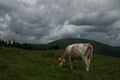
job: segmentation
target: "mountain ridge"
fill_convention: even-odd
[[[63,49],[69,45],[75,43],[91,43],[89,44],[93,45],[94,51],[94,53],[103,54],[103,55],[107,55],[115,57],[120,57],[120,47],[116,47],[105,44],[95,41],[86,39],[72,38],[66,38],[62,39],[59,39],[54,41],[47,44],[48,45],[50,46],[55,45],[59,46],[60,49]]]

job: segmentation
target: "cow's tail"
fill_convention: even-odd
[[[93,48],[90,44],[89,48],[89,52],[88,59],[91,59],[93,52]]]
[[[91,59],[93,52],[93,48],[90,44],[89,46],[86,47],[88,48],[86,48],[84,56],[88,57],[87,58],[87,59]]]

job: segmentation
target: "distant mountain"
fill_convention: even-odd
[[[37,44],[23,43],[23,44],[13,41],[11,44],[11,41],[5,41],[0,39],[0,47],[13,47],[25,49],[32,50],[53,50],[60,49],[64,49],[69,45],[75,43],[91,43],[89,44],[93,45],[94,49],[94,53],[105,55],[107,55],[115,57],[120,57],[120,47],[115,47],[104,44],[96,41],[84,39],[72,38],[64,38],[66,39],[61,39],[51,42],[47,44]]]
[[[72,38],[67,38],[63,39],[60,39],[52,42],[46,45],[51,46],[56,46],[60,48],[61,49],[63,49],[69,45],[75,43],[91,43],[89,44],[93,45],[94,49],[94,53],[105,55],[107,55],[115,57],[120,57],[120,47],[115,47],[104,44],[96,41],[84,39]]]

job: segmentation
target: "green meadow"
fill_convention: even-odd
[[[0,80],[120,80],[120,58],[111,57],[109,56],[99,55],[94,53],[92,59],[90,67],[90,71],[88,72],[86,72],[85,68],[87,67],[83,61],[75,60],[73,64],[74,68],[72,69],[69,68],[69,63],[68,63],[63,67],[60,68],[58,65],[60,63],[57,61],[59,57],[63,54],[64,50],[50,50],[46,51],[34,50],[28,50],[13,48],[0,47]]]

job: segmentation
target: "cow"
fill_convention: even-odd
[[[64,54],[57,60],[60,61],[59,66],[61,67],[65,64],[67,60],[70,62],[70,68],[72,69],[73,68],[72,64],[73,60],[79,58],[83,60],[85,62],[86,66],[86,71],[89,71],[89,69],[91,58],[93,53],[93,49],[92,45],[91,45],[88,43],[77,43],[69,45],[68,45],[65,50]]]

